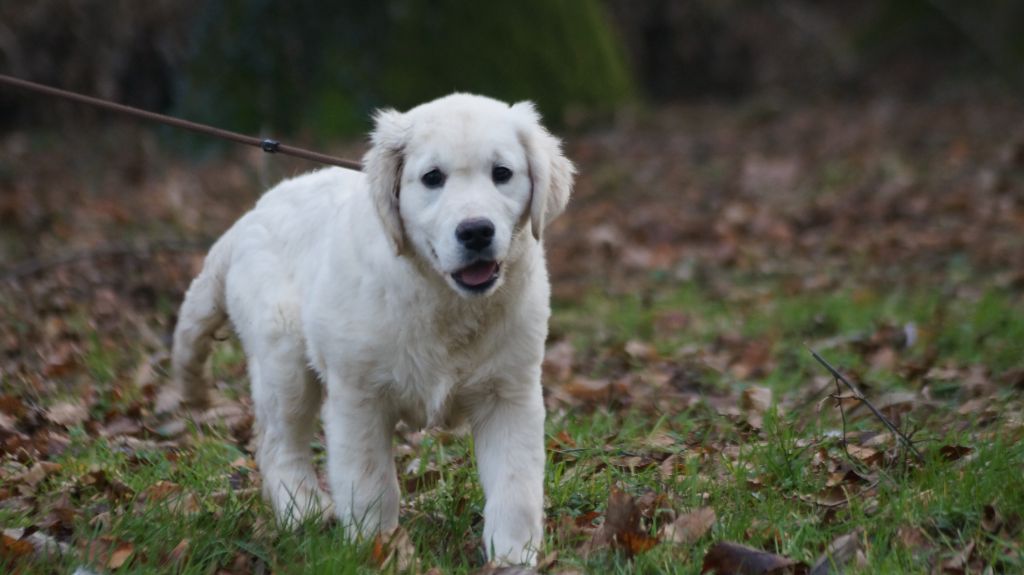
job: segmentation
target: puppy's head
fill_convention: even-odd
[[[464,94],[454,94],[401,113],[388,109],[377,114],[371,149],[364,159],[364,167],[383,228],[396,253],[417,256],[430,265],[459,294],[466,297],[490,295],[504,282],[503,267],[514,255],[516,242],[540,240],[545,225],[563,211],[571,193],[574,170],[572,163],[561,154],[560,141],[541,126],[539,116],[529,101],[510,105],[492,99]]]

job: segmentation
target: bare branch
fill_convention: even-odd
[[[904,434],[866,398],[861,391],[830,364],[812,349],[809,350],[813,357],[821,364],[839,381],[843,382],[859,401],[866,405],[873,414],[896,436],[901,440],[905,447],[915,455],[919,461],[924,462],[924,457],[916,448],[908,437]],[[844,441],[845,439],[845,415],[844,417]]]

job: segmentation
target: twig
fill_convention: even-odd
[[[872,413],[895,435],[901,440],[906,447],[916,456],[919,461],[924,462],[925,458],[916,448],[908,437],[904,434],[867,399],[862,392],[830,364],[812,349],[809,350],[813,357],[821,364],[839,381],[843,382],[860,402],[867,406]],[[845,416],[844,418],[844,429],[845,427]]]
[[[124,244],[114,244],[102,246],[93,249],[73,252],[49,259],[41,260],[36,259],[25,261],[4,270],[0,270],[0,281],[15,281],[50,269],[72,264],[82,261],[113,257],[128,257],[143,258],[158,252],[196,252],[208,250],[212,242],[208,240],[160,240],[140,245]]]

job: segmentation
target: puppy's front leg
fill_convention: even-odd
[[[545,411],[539,381],[519,388],[506,389],[499,386],[494,395],[476,404],[471,416],[478,469],[486,500],[484,515],[484,542],[490,560],[506,564],[535,564],[537,553],[543,542],[543,487],[545,456],[543,443]]]
[[[336,513],[351,538],[372,536],[378,532],[387,532],[397,527],[399,510],[399,486],[391,447],[395,421],[394,416],[379,397],[374,397],[335,379],[329,382],[328,396],[324,406],[324,418],[328,453],[327,467]]]

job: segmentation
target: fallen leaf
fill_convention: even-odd
[[[134,552],[134,546],[129,542],[122,542],[112,551],[106,564],[108,568],[115,570],[123,566],[127,562]]]
[[[846,450],[848,454],[866,464],[870,465],[879,462],[883,456],[883,452],[874,449],[869,447],[862,447],[851,444],[846,444]]]
[[[636,360],[645,361],[650,361],[657,358],[657,352],[653,346],[648,343],[637,340],[630,340],[625,343],[624,348],[625,353],[630,357]]]
[[[558,382],[567,381],[571,377],[575,354],[574,348],[571,342],[567,340],[562,340],[549,346],[546,350],[542,367],[546,381],[551,380]]]
[[[65,543],[57,541],[55,538],[39,531],[31,531],[32,527],[27,529],[4,529],[3,536],[6,541],[14,540],[18,542],[19,547],[23,544],[28,544],[33,552],[34,556],[42,558],[50,558],[66,554],[70,551],[70,547]],[[4,557],[3,551],[0,551],[0,557]],[[0,548],[4,545],[0,543]]]
[[[755,340],[746,343],[742,350],[739,361],[732,365],[730,370],[734,377],[740,380],[745,380],[750,378],[764,375],[769,369],[771,365],[772,355],[772,346],[770,342],[762,340]]]
[[[116,418],[104,426],[100,431],[100,435],[104,437],[114,437],[124,435],[133,435],[139,433],[142,429],[140,422],[135,418],[125,416],[121,416]]]
[[[678,454],[672,454],[659,464],[658,472],[660,477],[663,481],[668,481],[681,474],[685,471],[686,467],[685,462]]]
[[[990,402],[990,399],[986,397],[981,397],[969,400],[963,404],[957,409],[957,413],[961,415],[979,414],[983,412]]]
[[[980,525],[987,533],[998,533],[1005,521],[994,505],[986,505],[983,509],[982,519]]]
[[[16,420],[24,417],[27,412],[27,408],[21,398],[13,395],[6,394],[4,395],[0,395],[0,412],[6,414]]]
[[[967,446],[953,445],[946,445],[939,448],[939,453],[944,460],[949,461],[954,461],[962,458],[967,455],[971,454],[974,450],[973,448]]]
[[[35,487],[50,475],[60,470],[62,465],[56,463],[45,461],[40,461],[35,464],[27,471],[17,479],[31,487]]]
[[[740,402],[741,408],[747,411],[751,411],[758,414],[764,414],[770,409],[772,402],[772,389],[762,386],[752,385],[744,390],[741,395]]]
[[[610,399],[612,395],[612,386],[610,381],[606,379],[592,379],[581,376],[577,376],[563,386],[562,389],[573,397],[580,400],[587,401],[600,401]]]
[[[690,545],[694,543],[710,531],[716,521],[716,514],[713,508],[707,507],[702,507],[688,513],[680,515],[671,523],[664,526],[659,537],[664,541],[682,545]]]
[[[164,561],[165,565],[169,564],[173,565],[181,563],[185,557],[190,545],[190,539],[184,538],[169,552]]]
[[[975,548],[975,542],[971,541],[961,550],[948,559],[942,562],[942,573],[964,574],[968,572],[970,560]]]
[[[832,541],[810,570],[810,575],[826,575],[832,573],[842,573],[846,565],[856,558],[861,549],[860,542],[864,535],[863,531],[859,529],[841,536]]]
[[[912,551],[929,548],[931,544],[930,540],[926,534],[918,527],[910,526],[900,526],[897,532],[897,538],[903,546]]]
[[[649,536],[641,527],[641,511],[632,496],[617,486],[612,488],[607,504],[604,523],[595,531],[591,539],[585,543],[581,552],[585,556],[600,548],[609,547],[620,549],[630,556],[645,552],[658,543],[657,538]]]
[[[9,536],[6,532],[0,535],[0,556],[7,562],[12,562],[19,559],[30,557],[34,551],[33,545],[27,541]]]
[[[808,566],[801,562],[736,543],[726,542],[720,542],[713,545],[705,555],[702,566],[701,573],[713,572],[717,575],[759,575],[782,574],[802,575],[808,573]]]
[[[372,550],[372,558],[377,565],[382,568],[389,568],[398,572],[409,571],[416,562],[415,549],[407,532],[400,526],[387,534],[379,534],[374,540]]]
[[[129,498],[133,493],[132,489],[126,484],[116,478],[112,477],[102,468],[95,468],[90,471],[79,478],[78,482],[80,486],[87,486],[106,493],[109,496],[117,500]]]
[[[181,491],[180,485],[166,480],[160,480],[145,489],[140,496],[142,498],[147,501],[159,501],[164,499],[169,495]]]
[[[80,424],[87,420],[89,415],[87,406],[80,401],[65,401],[55,404],[46,410],[46,418],[51,422],[55,424],[70,427]]]
[[[1014,387],[1018,389],[1024,389],[1024,368],[1015,368],[1000,374],[997,379],[1001,384]]]

